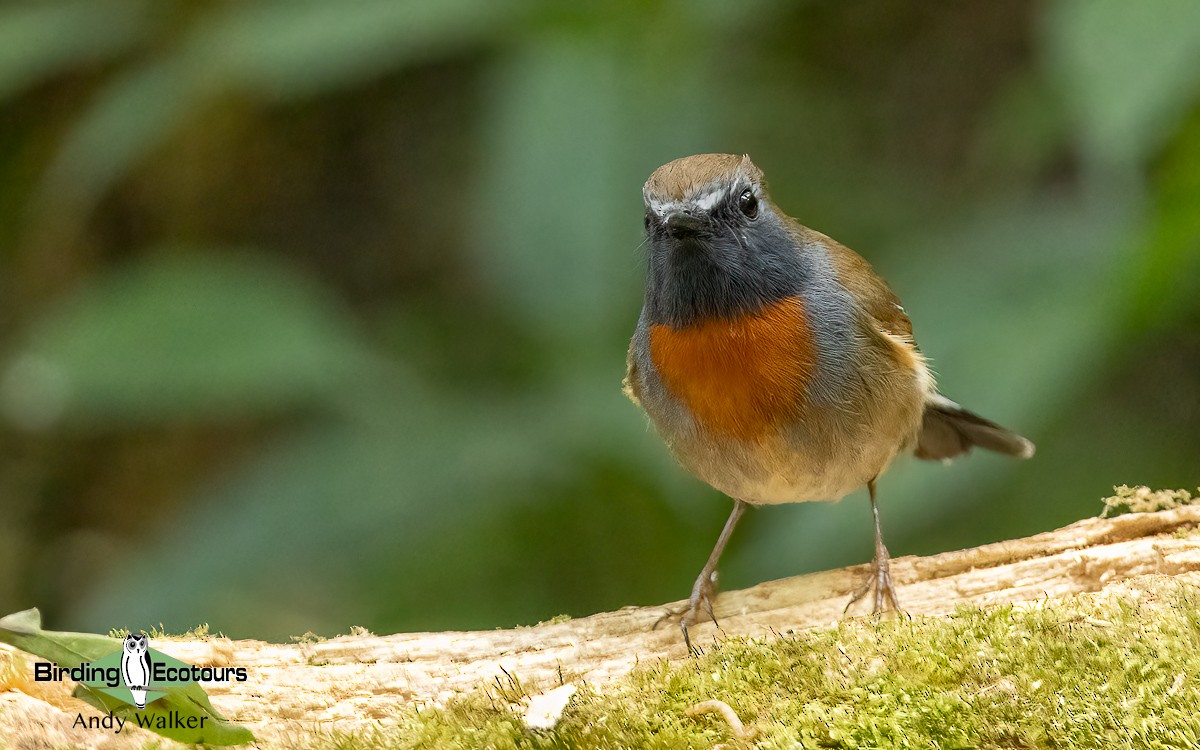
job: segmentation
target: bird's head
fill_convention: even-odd
[[[646,306],[654,321],[680,327],[705,319],[731,317],[756,310],[798,292],[805,274],[805,266],[789,220],[768,198],[762,172],[746,155],[704,154],[681,158],[661,166],[650,176],[643,189],[646,234],[650,252]]]

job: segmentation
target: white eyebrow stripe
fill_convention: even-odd
[[[724,199],[728,192],[726,189],[717,189],[698,197],[694,202],[696,206],[706,211],[710,211]]]
[[[648,204],[649,209],[659,216],[663,216],[670,209],[679,205],[679,203],[675,201],[668,201],[664,202],[653,199],[649,199]]]
[[[693,207],[706,212],[710,212],[717,206],[732,192],[732,188],[725,186],[720,186],[693,198],[681,200],[662,200],[644,193],[647,208],[660,216],[672,210],[682,209],[688,207]]]

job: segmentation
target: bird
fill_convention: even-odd
[[[147,690],[151,677],[151,663],[148,652],[148,637],[145,633],[136,634],[128,633],[123,642],[123,650],[120,667],[122,679],[129,690],[137,710],[144,710],[146,705]]]
[[[898,455],[909,453],[926,460],[949,460],[976,447],[1019,458],[1031,458],[1036,447],[1030,440],[966,409],[938,392],[934,377],[913,336],[911,321],[896,294],[861,255],[783,213],[768,195],[763,173],[746,155],[702,154],[675,159],[653,171],[643,188],[647,272],[643,306],[628,350],[624,393],[641,407],[681,467],[734,500],[733,508],[679,618],[685,644],[692,651],[689,629],[705,616],[713,621],[718,562],[736,526],[748,507],[794,502],[835,501],[866,486],[874,522],[875,552],[871,569],[845,610],[874,590],[873,612],[902,611],[891,579],[888,550],[883,540],[876,494],[876,482]]]

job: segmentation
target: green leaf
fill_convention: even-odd
[[[477,402],[458,406],[418,392],[400,394],[391,382],[354,394],[361,412],[347,419],[321,421],[282,440],[258,460],[205,486],[177,521],[159,530],[104,582],[73,603],[75,616],[89,622],[161,622],[176,628],[191,620],[218,623],[225,632],[246,631],[247,622],[268,620],[270,629],[256,631],[272,638],[307,630],[329,630],[373,616],[373,611],[425,580],[419,571],[446,564],[444,556],[466,519],[540,497],[529,489],[538,476],[551,476],[557,469],[554,454],[536,436],[539,421],[526,413],[496,412]],[[381,567],[402,558],[412,566],[402,576],[380,576]],[[478,607],[476,596],[444,607]],[[133,594],[148,587],[157,593],[153,599]]]
[[[1122,0],[1062,0],[1048,14],[1048,52],[1062,82],[1063,91],[1074,108],[1090,155],[1100,161],[1120,164],[1145,158],[1167,137],[1180,117],[1186,113],[1200,82],[1200,4],[1190,0],[1158,0],[1152,3],[1133,3]]]
[[[80,683],[72,694],[98,709],[123,716],[129,723],[137,723],[161,735],[181,742],[228,746],[251,742],[255,739],[249,730],[231,723],[212,706],[205,691],[195,682],[186,686],[165,688],[165,696],[149,704],[142,710],[103,692]],[[65,668],[77,667],[84,662],[96,661],[121,650],[121,641],[114,638],[90,634],[41,630],[40,612],[35,608],[12,614],[0,619],[0,641]],[[156,726],[157,719],[178,716],[186,722],[189,717],[203,720],[204,727],[193,729],[167,727],[161,729]]]
[[[354,4],[352,12],[340,4],[317,1],[278,0],[245,4],[232,4],[202,20],[188,43],[187,53],[205,78],[214,78],[235,86],[245,86],[272,97],[287,98],[307,96],[377,77],[408,62],[459,50],[484,39],[502,37],[510,20],[527,5],[522,2],[495,3],[484,0],[369,0]]]
[[[0,407],[14,422],[30,428],[47,427],[64,418],[87,421],[158,421],[176,418],[208,419],[269,413],[296,406],[330,404],[356,377],[367,371],[369,356],[340,310],[308,281],[270,263],[209,256],[159,258],[107,275],[65,300],[36,324],[26,345],[0,375]]]
[[[713,124],[701,118],[646,118],[646,111],[697,111],[707,95],[701,65],[674,45],[667,49],[680,52],[680,59],[663,69],[658,58],[639,57],[636,45],[627,50],[608,37],[558,35],[534,39],[503,61],[491,82],[488,120],[493,123],[482,151],[490,156],[470,204],[476,206],[475,252],[494,293],[535,332],[572,344],[586,343],[610,322],[637,314],[643,265],[640,186],[655,167],[685,153],[714,148]],[[663,31],[664,43],[680,32],[674,28]],[[665,91],[661,84],[664,75],[673,82]],[[652,67],[657,72],[653,78],[644,72]]]
[[[0,100],[16,96],[47,78],[77,65],[109,58],[126,49],[140,37],[146,26],[145,3],[133,1],[99,2],[95,0],[77,2],[41,3],[23,3],[0,8]]]
[[[81,221],[103,194],[145,157],[163,144],[168,137],[200,104],[204,89],[198,87],[181,61],[169,59],[143,66],[109,84],[98,93],[94,103],[67,134],[41,185],[39,197],[46,207],[42,211],[54,215],[58,221]]]
[[[98,659],[121,647],[121,641],[107,636],[79,633],[54,633],[41,630],[41,616],[38,609],[32,608],[0,618],[0,641],[65,667],[74,667],[85,661]]]
[[[463,49],[489,38],[499,38],[524,3],[490,3],[479,0],[423,0],[399,3],[383,0],[356,3],[352,12],[338,3],[292,1],[235,3],[208,13],[187,30],[181,43],[166,48],[162,54],[121,74],[99,92],[91,106],[68,133],[41,189],[48,214],[77,221],[88,214],[105,192],[168,139],[179,126],[210,101],[231,91],[250,90],[256,95],[282,100],[309,97],[373,79],[413,62]],[[93,34],[109,25],[104,15],[99,20],[89,17],[87,32]],[[0,66],[3,62],[5,32],[0,25]],[[0,68],[0,96],[5,80]]]

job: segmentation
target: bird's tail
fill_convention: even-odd
[[[988,450],[1020,458],[1029,458],[1035,453],[1035,446],[1031,441],[965,409],[956,403],[936,393],[927,402],[915,452],[917,458],[929,460],[948,459],[966,453],[975,446]]]

